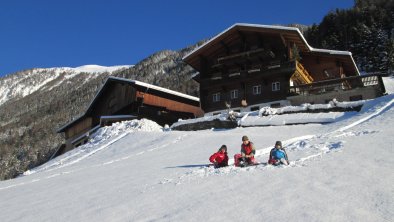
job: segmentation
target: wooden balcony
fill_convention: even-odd
[[[296,71],[296,65],[294,61],[287,62],[281,63],[278,61],[264,66],[260,65],[251,66],[249,69],[243,70],[237,69],[239,70],[231,70],[225,73],[221,72],[217,72],[209,74],[203,75],[200,74],[200,78],[199,81],[201,85],[199,86],[219,86],[227,83],[241,81],[247,81],[259,78],[269,77],[277,74],[282,73],[289,76]]]
[[[314,82],[309,84],[305,84],[289,87],[289,95],[313,95],[336,91],[344,91],[353,89],[357,88],[376,87],[381,93],[379,94],[383,95],[386,91],[382,79],[382,75],[378,74],[373,74],[369,75],[355,76],[350,77]]]

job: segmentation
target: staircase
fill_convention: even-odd
[[[298,85],[304,84],[308,84],[313,82],[313,78],[311,76],[308,72],[300,62],[296,61],[296,70],[293,75],[292,75],[290,79],[295,83]]]

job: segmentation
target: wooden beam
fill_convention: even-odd
[[[208,70],[208,62],[206,58],[204,56],[200,55],[199,56],[199,60],[201,69],[200,73],[203,75],[205,75]]]
[[[259,48],[263,48],[264,46],[264,41],[260,34],[256,33],[255,32],[256,38],[257,39],[259,44]]]
[[[228,55],[230,54],[230,49],[229,48],[223,40],[221,40],[220,43],[224,48],[227,56]]]
[[[257,49],[244,52],[238,53],[231,55],[217,58],[218,62],[220,62],[231,59],[239,57],[248,57],[254,54],[259,54],[257,53],[265,52],[265,50],[261,48]]]
[[[286,41],[283,35],[284,34],[280,34],[281,39],[284,45],[285,47],[286,45]]]

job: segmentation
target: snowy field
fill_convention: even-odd
[[[100,129],[89,143],[51,161],[44,165],[26,172],[24,176],[11,180],[0,182],[0,221],[186,221],[394,221],[394,215],[394,130],[392,126],[394,119],[394,89],[393,78],[386,78],[385,82],[389,95],[366,102],[361,111],[345,115],[330,123],[301,125],[238,128],[229,130],[217,129],[187,132],[167,130],[148,120],[126,122]],[[230,158],[240,151],[241,139],[246,134],[258,149],[256,157],[259,162],[267,162],[269,151],[277,140],[281,140],[286,148],[291,162],[290,166],[277,167],[260,165],[246,168],[229,167],[220,169],[205,166],[209,157],[223,144],[227,144]]]

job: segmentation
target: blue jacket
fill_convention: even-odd
[[[270,159],[274,159],[278,160],[283,158],[287,160],[288,160],[287,155],[284,149],[281,149],[273,148],[270,153]]]

